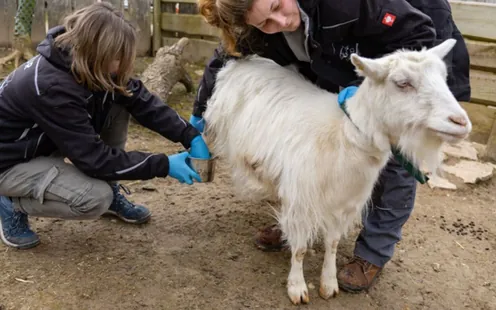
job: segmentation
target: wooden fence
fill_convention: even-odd
[[[213,50],[218,44],[219,40],[219,31],[215,28],[207,24],[198,13],[196,4],[197,0],[154,0],[154,8],[160,8],[160,10],[154,10],[154,29],[161,29],[161,32],[155,32],[153,38],[153,51],[155,52],[160,46],[171,45],[184,36],[190,38],[190,42],[183,54],[186,59],[195,62],[200,62],[204,61],[212,56]]]
[[[482,2],[462,1],[450,1],[455,22],[462,33],[465,39],[470,56],[470,79],[472,90],[471,103],[464,105],[474,125],[473,131],[471,135],[471,140],[481,143],[487,144],[486,155],[489,160],[496,161],[496,24],[495,20],[496,12],[496,0]]]
[[[38,44],[45,37],[47,29],[60,24],[62,17],[76,9],[78,9],[99,0],[36,0],[36,7],[34,15],[31,35],[34,45]],[[138,55],[142,56],[148,54],[151,50],[151,37],[152,33],[151,24],[152,20],[151,15],[151,8],[152,0],[105,0],[112,3],[116,7],[124,11],[127,18],[137,27],[139,40],[138,47]],[[12,47],[14,27],[14,19],[17,7],[17,0],[0,0],[0,47]]]

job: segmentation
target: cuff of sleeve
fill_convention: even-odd
[[[201,118],[203,113],[205,110],[204,108],[200,106],[197,102],[195,102],[192,114],[193,115],[197,117],[199,117]]]
[[[197,136],[202,134],[197,130],[197,129],[190,125],[189,125],[187,129],[185,129],[181,142],[185,149],[189,149],[191,145],[191,141]]]

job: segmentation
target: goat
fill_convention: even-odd
[[[354,95],[346,101],[348,116],[337,103],[337,95],[321,89],[290,69],[282,67],[271,60],[257,56],[250,56],[236,60],[229,60],[217,74],[216,83],[204,114],[206,125],[205,134],[213,154],[226,162],[231,168],[234,187],[242,194],[259,198],[274,196],[281,202],[281,211],[275,211],[284,238],[291,249],[291,266],[287,281],[287,293],[294,304],[309,303],[308,289],[303,275],[303,261],[308,247],[322,234],[325,247],[319,294],[325,299],[335,296],[339,291],[336,275],[336,253],[339,240],[357,223],[370,197],[380,172],[392,155],[392,146],[397,147],[402,154],[418,167],[422,162],[434,174],[442,161],[441,147],[444,142],[456,143],[467,137],[473,127],[466,111],[461,107],[447,86],[447,66],[442,60],[457,42],[453,39],[449,39],[434,47],[417,51],[401,49],[377,59],[371,59],[352,54],[350,59],[358,75],[365,78]]]

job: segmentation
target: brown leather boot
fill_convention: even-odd
[[[353,293],[357,293],[370,288],[379,275],[383,268],[377,266],[368,262],[361,258],[356,256],[339,271],[337,278],[339,287],[344,291]]]
[[[275,223],[260,230],[259,230],[255,237],[255,243],[258,248],[263,251],[280,251],[284,250],[288,248],[285,242],[282,238],[282,232]]]

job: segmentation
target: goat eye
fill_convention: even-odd
[[[412,87],[412,86],[409,81],[396,81],[395,83],[397,87],[401,88],[402,89],[409,88],[407,87]]]

